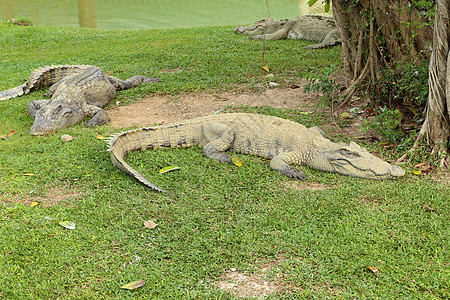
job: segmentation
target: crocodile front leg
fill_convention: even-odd
[[[203,133],[205,138],[208,142],[205,146],[203,150],[204,154],[208,157],[220,161],[218,162],[226,163],[224,162],[231,163],[233,158],[228,154],[223,152],[230,148],[234,140],[235,133],[231,128],[226,125],[218,123],[210,123],[203,126]]]
[[[99,107],[92,105],[86,105],[85,114],[86,115],[93,118],[86,122],[84,124],[85,127],[94,127],[108,123],[110,120],[108,115],[106,111]]]
[[[275,40],[285,39],[288,35],[290,29],[288,28],[284,28],[286,29],[282,29],[270,34],[260,35],[251,36],[248,38],[254,40],[258,39]]]
[[[31,117],[35,118],[36,114],[36,112],[44,106],[48,104],[51,101],[49,100],[36,100],[29,103],[28,112]]]
[[[273,158],[270,162],[270,167],[275,171],[277,171],[283,173],[284,175],[302,180],[306,180],[308,178],[307,177],[304,172],[300,171],[297,169],[289,165],[291,163],[297,162],[299,160],[297,159],[298,153],[296,152],[288,152],[277,156]]]
[[[109,82],[117,89],[115,90],[124,90],[129,89],[135,87],[140,84],[147,83],[152,83],[160,81],[160,79],[158,78],[153,78],[140,75],[137,75],[130,78],[124,81],[113,76],[107,76]]]

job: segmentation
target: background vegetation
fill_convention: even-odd
[[[227,271],[234,268],[245,274],[252,274],[265,262],[283,258],[266,279],[284,284],[286,291],[267,298],[411,298],[436,299],[449,297],[449,226],[449,187],[430,175],[412,176],[410,166],[405,166],[408,175],[398,181],[369,181],[321,172],[301,167],[309,176],[307,184],[325,187],[319,190],[297,189],[295,181],[271,171],[266,160],[250,156],[238,155],[245,164],[240,168],[211,161],[203,156],[200,149],[180,149],[133,153],[127,161],[170,193],[162,194],[148,189],[112,166],[104,143],[96,138],[97,134],[107,135],[118,130],[108,125],[90,130],[78,125],[49,136],[31,138],[29,131],[33,120],[26,113],[29,101],[42,98],[45,91],[39,91],[32,94],[0,103],[0,135],[18,132],[0,143],[0,298],[13,299],[75,298],[166,299],[232,299],[236,297],[216,288],[216,284]],[[121,92],[118,100],[127,105],[153,93],[172,94],[201,91],[214,92],[228,90],[243,92],[265,88],[261,74],[261,44],[233,34],[230,27],[165,30],[128,31],[48,27],[18,27],[2,23],[0,40],[0,90],[20,85],[34,68],[50,64],[92,64],[117,77],[126,78],[138,74],[162,78],[162,82]],[[296,82],[300,73],[320,69],[340,60],[340,47],[313,51],[301,49],[308,43],[300,41],[267,42],[265,57],[277,81],[289,86]],[[298,110],[242,107],[237,110],[282,116],[310,126],[329,122],[321,112],[303,116]],[[146,280],[146,286],[134,291],[120,290],[120,286],[139,279]],[[160,175],[156,172],[169,163],[181,166],[182,170]],[[71,231],[58,225],[59,221],[73,221],[77,228]],[[75,136],[74,142],[63,143],[59,137],[64,134]],[[143,228],[147,219],[159,224],[155,229]],[[383,158],[390,161],[399,154],[383,151]],[[380,275],[373,274],[366,266],[377,267]],[[382,146],[366,145],[379,154]]]

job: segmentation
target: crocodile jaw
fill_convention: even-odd
[[[354,177],[358,177],[368,179],[382,180],[387,179],[395,179],[401,177],[405,175],[405,171],[400,167],[395,165],[391,165],[381,160],[377,161],[376,164],[379,165],[375,168],[371,168],[372,161],[368,161],[363,164],[355,164],[351,161],[342,159],[332,160],[330,162],[334,168],[334,172]],[[367,168],[363,169],[362,166],[367,166]]]
[[[320,139],[316,139],[315,142],[319,144],[315,146],[314,156],[311,161],[311,166],[320,170],[332,172],[354,177],[369,179],[376,179],[380,180],[387,179],[396,179],[405,175],[405,171],[401,167],[390,164],[369,153],[366,149],[353,142],[349,144],[338,143],[338,144]]]
[[[244,34],[252,36],[255,35],[259,35],[264,33],[264,27],[255,25],[252,25],[244,27],[240,26],[237,26],[235,29],[235,33],[240,34]]]
[[[30,131],[31,135],[44,135],[57,132],[59,130],[73,125],[83,120],[84,116],[84,113],[76,109],[61,106],[60,104],[55,107],[44,107],[40,109],[36,112],[35,119]]]

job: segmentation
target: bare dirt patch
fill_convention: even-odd
[[[127,106],[117,106],[108,110],[108,114],[111,120],[111,124],[115,127],[147,126],[156,124],[161,125],[212,114],[218,112],[228,106],[236,106],[245,105],[257,107],[266,105],[278,108],[284,108],[297,109],[304,112],[309,112],[318,110],[317,104],[321,101],[319,93],[304,93],[302,81],[299,88],[276,88],[268,89],[260,93],[245,93],[229,92],[212,94],[204,93],[189,93],[172,96],[168,95],[143,98],[141,102],[132,104]],[[333,134],[338,133],[342,133],[354,137],[363,135],[360,128],[362,122],[357,117],[353,118],[350,126],[343,128],[338,128],[332,121],[321,128],[328,130]],[[332,115],[330,109],[326,109],[326,114]],[[339,115],[340,111],[335,113]]]
[[[228,292],[234,294],[239,297],[263,297],[279,292],[291,290],[294,288],[287,285],[282,281],[282,276],[277,275],[275,280],[268,279],[268,273],[278,266],[283,259],[281,255],[278,259],[264,263],[257,271],[252,274],[246,275],[234,268],[228,271],[222,276],[222,280],[217,284],[217,288]]]
[[[21,203],[27,205],[31,205],[32,202],[38,202],[40,205],[48,207],[49,206],[56,206],[60,202],[69,200],[77,197],[81,194],[76,191],[70,191],[63,187],[51,187],[43,196],[23,195],[0,194],[0,202],[8,204],[9,202],[10,204]]]
[[[307,182],[295,181],[291,181],[293,182],[289,182],[285,183],[285,186],[295,190],[309,190],[314,191],[326,189],[330,188],[331,187],[327,185],[322,183],[314,182]]]
[[[448,185],[446,186],[450,185],[450,171],[448,170],[446,171],[445,171],[433,173],[433,177],[435,181],[441,184]]]
[[[307,112],[316,110],[316,104],[319,98],[318,94],[304,94],[302,88],[292,89],[293,88],[275,89],[268,89],[261,93],[243,94],[231,92],[227,92],[218,94],[196,93],[190,93],[173,96],[156,96],[143,98],[141,102],[132,104],[127,106],[119,106],[108,110],[112,125],[116,126],[126,127],[136,125],[144,126],[154,124],[165,124],[190,119],[201,116],[213,114],[227,106],[237,106],[241,105],[258,106],[267,105],[278,108],[293,108]]]

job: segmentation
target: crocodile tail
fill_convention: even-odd
[[[11,89],[3,91],[0,91],[0,101],[2,101],[22,96],[23,95],[46,86],[50,86],[56,83],[65,77],[73,74],[77,72],[81,69],[84,69],[93,66],[87,65],[52,65],[48,66],[40,67],[32,71],[26,83]]]
[[[30,75],[25,87],[24,93],[27,94],[31,91],[40,89],[40,88],[53,85],[59,81],[63,78],[78,72],[82,69],[93,67],[90,65],[52,65],[50,66],[46,66],[35,69]]]
[[[8,90],[0,91],[0,101],[2,101],[18,97],[22,96],[24,94],[24,90],[26,86],[26,82],[25,84],[23,84],[14,88]]]
[[[126,163],[124,159],[129,152],[145,149],[151,149],[155,148],[152,143],[145,142],[149,136],[146,131],[155,130],[155,128],[143,128],[129,131],[114,135],[107,140],[108,144],[108,151],[110,154],[112,164],[121,170],[129,174],[145,185],[158,191],[168,193],[151,182],[136,170]],[[142,146],[144,142],[146,145]]]

